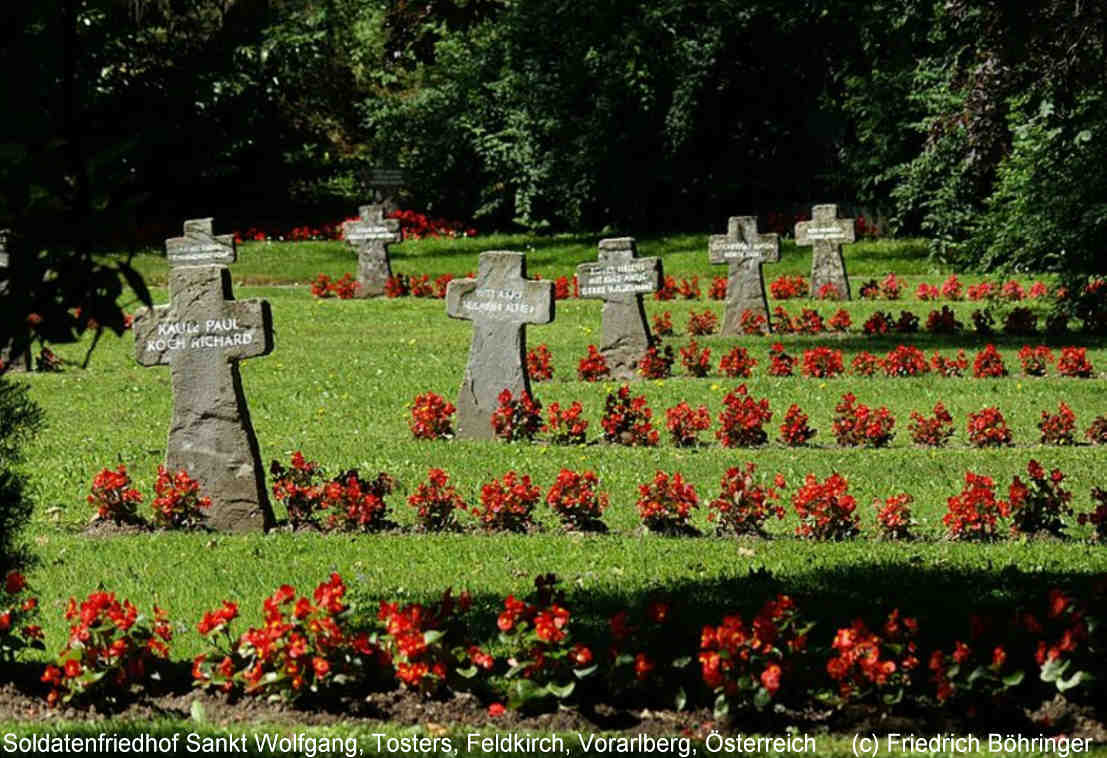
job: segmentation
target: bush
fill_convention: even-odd
[[[649,346],[638,365],[639,372],[645,379],[664,379],[670,377],[674,358],[672,347],[667,345],[660,351],[657,346]]]
[[[973,365],[973,377],[978,378],[995,378],[1007,376],[1008,372],[1001,356],[993,344],[989,344],[976,355]]]
[[[806,445],[809,440],[818,433],[808,425],[809,418],[797,404],[792,404],[786,413],[780,429],[780,440],[783,444],[794,447]]]
[[[522,441],[532,441],[542,427],[541,402],[532,398],[528,392],[523,392],[515,399],[509,389],[504,389],[498,396],[499,407],[493,412],[490,422],[495,436],[507,442]]]
[[[1001,412],[995,407],[986,407],[977,412],[971,412],[968,417],[967,424],[967,434],[969,442],[977,448],[1006,446],[1012,444],[1012,435]]]
[[[621,444],[629,446],[657,446],[659,435],[652,425],[652,410],[647,406],[645,396],[630,397],[629,385],[624,384],[613,394],[609,393],[605,400],[605,413],[600,422],[604,429],[604,440],[610,443]]]
[[[698,336],[715,334],[718,326],[718,316],[710,310],[706,310],[698,314],[694,311],[690,311],[687,327],[688,334]]]
[[[416,521],[424,531],[443,531],[451,528],[456,524],[455,515],[457,511],[467,511],[467,505],[453,486],[448,483],[449,477],[444,470],[437,468],[429,468],[427,476],[427,481],[419,484],[415,492],[408,497],[408,504],[416,510]]]
[[[748,461],[743,468],[732,467],[722,475],[720,494],[708,503],[708,520],[716,523],[719,533],[730,533],[742,535],[764,535],[764,522],[773,515],[782,520],[786,512],[779,503],[780,490],[784,488],[785,482],[782,475],[776,474],[772,485],[758,484],[754,477],[756,465]]]
[[[602,353],[600,353],[595,345],[589,345],[587,355],[579,361],[578,368],[578,378],[583,381],[590,382],[598,381],[610,375],[610,370]]]
[[[1064,473],[1055,468],[1047,475],[1044,469],[1037,461],[1032,459],[1027,466],[1029,482],[1025,483],[1016,475],[1009,488],[1007,510],[1012,522],[1011,533],[1034,534],[1044,533],[1059,537],[1063,536],[1066,525],[1063,517],[1074,515],[1071,506],[1072,494],[1063,488]]]
[[[923,375],[931,370],[924,353],[916,347],[909,345],[900,345],[888,352],[881,364],[887,377],[910,377]]]
[[[915,443],[922,446],[941,447],[947,443],[953,434],[954,430],[951,415],[939,400],[933,408],[934,418],[928,418],[914,411],[910,415],[911,421],[908,428]]]
[[[1052,414],[1045,410],[1041,411],[1041,420],[1038,425],[1041,435],[1041,443],[1048,445],[1070,445],[1075,444],[1075,434],[1076,428],[1075,415],[1067,404],[1061,401],[1057,413]]]
[[[529,475],[518,476],[514,470],[506,472],[501,480],[494,479],[483,485],[480,494],[481,508],[473,508],[472,512],[488,531],[525,532],[534,526],[532,516],[534,508],[541,497],[540,489],[532,485]]]
[[[583,410],[579,401],[574,401],[569,407],[564,409],[556,402],[551,403],[547,410],[547,423],[542,427],[542,431],[549,434],[551,442],[564,445],[583,444],[586,439],[586,431],[589,425],[588,421],[580,418]]]
[[[451,438],[453,434],[452,425],[452,417],[456,410],[455,406],[441,396],[432,392],[416,395],[412,404],[411,417],[408,424],[415,439],[427,439],[431,440]]]
[[[997,519],[1005,514],[1005,504],[995,498],[994,479],[967,471],[965,475],[965,484],[962,492],[949,498],[947,502],[947,511],[942,520],[948,530],[948,535],[951,540],[964,541],[983,541],[994,540],[997,535]]]
[[[692,447],[698,443],[698,433],[709,428],[711,422],[710,415],[705,406],[701,406],[697,409],[690,408],[687,402],[683,401],[666,411],[666,427],[669,431],[674,445],[680,447]]]
[[[896,421],[885,406],[875,409],[856,402],[856,397],[851,393],[845,393],[835,407],[836,415],[833,421],[832,431],[839,445],[845,447],[869,446],[874,447],[883,447],[888,445],[894,436],[893,429]]]
[[[805,350],[803,356],[802,371],[803,375],[816,378],[833,378],[841,375],[844,369],[842,355],[842,351],[819,346],[815,348]]]
[[[553,374],[553,369],[551,365],[551,355],[547,346],[543,343],[536,348],[528,352],[526,356],[526,365],[528,376],[532,382],[539,382],[552,380]]]
[[[709,374],[711,367],[710,357],[711,351],[709,347],[701,347],[694,339],[686,346],[679,349],[682,366],[689,375],[695,377],[705,377]]]
[[[29,398],[27,385],[13,382],[0,375],[0,570],[5,570],[16,562],[16,537],[29,518],[32,510],[32,503],[25,494],[26,478],[16,470],[23,458],[23,448],[40,428],[42,423],[42,411]]]
[[[756,359],[752,358],[745,347],[736,346],[729,352],[722,357],[719,367],[720,371],[725,375],[732,378],[749,378],[752,374],[752,370],[757,364]]]
[[[580,531],[598,529],[602,513],[608,506],[609,500],[607,494],[598,490],[598,479],[593,471],[576,472],[562,468],[546,496],[546,502],[558,516],[565,528]]]
[[[873,504],[876,511],[876,519],[878,532],[883,539],[890,540],[904,540],[912,538],[911,527],[915,525],[911,512],[910,505],[913,501],[913,497],[907,493],[902,493],[887,498],[883,503],[877,498]]]
[[[650,483],[639,485],[639,497],[637,505],[641,521],[649,530],[667,533],[678,533],[688,528],[692,509],[698,508],[698,499],[693,485],[685,483],[683,476],[678,472],[670,475],[658,470]]]
[[[762,427],[772,419],[768,398],[755,400],[748,395],[746,385],[742,384],[732,392],[728,393],[723,401],[725,407],[718,416],[719,429],[715,434],[724,447],[750,447],[762,445],[767,441],[767,434]]]
[[[838,473],[832,473],[824,482],[820,482],[813,474],[807,473],[803,485],[792,495],[792,503],[801,524],[796,527],[796,535],[805,538],[819,540],[841,540],[855,537],[859,530],[859,518],[855,515],[856,499],[847,493],[848,481]]]

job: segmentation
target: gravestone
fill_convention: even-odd
[[[349,245],[356,251],[358,259],[358,268],[356,297],[363,298],[385,295],[387,281],[392,276],[387,245],[401,241],[398,219],[385,219],[383,205],[367,205],[360,208],[358,220],[347,222],[344,226],[344,235]]]
[[[9,229],[0,229],[0,297],[7,297],[9,292],[11,275],[11,255],[8,249]],[[0,348],[0,360],[6,372],[16,373],[30,371],[32,365],[29,345],[17,356],[13,358],[11,345]]]
[[[545,324],[553,321],[555,313],[554,283],[527,280],[525,256],[521,252],[493,251],[480,254],[477,277],[449,281],[446,294],[446,310],[449,317],[473,321],[473,333],[468,361],[457,399],[457,436],[461,438],[492,439],[491,416],[498,406],[498,395],[506,388],[517,398],[522,392],[530,393],[530,383],[525,367],[526,341],[526,324]]]
[[[837,214],[837,205],[833,204],[814,205],[812,220],[797,223],[795,227],[795,239],[798,246],[813,246],[811,294],[817,294],[824,285],[831,284],[836,287],[842,299],[849,300],[851,296],[849,284],[841,248],[843,244],[855,242],[854,220],[850,219],[838,219]]]
[[[598,262],[581,264],[577,267],[578,289],[580,298],[602,299],[604,303],[602,313],[602,344],[600,349],[613,377],[619,379],[638,379],[637,364],[651,343],[651,335],[642,302],[642,294],[658,291],[663,275],[661,258],[638,258],[634,238],[605,238],[599,242]]]
[[[364,175],[364,182],[372,192],[373,202],[382,206],[387,213],[397,209],[395,198],[399,190],[408,185],[405,173],[402,169],[396,166],[375,166],[369,168]]]
[[[771,331],[771,323],[765,291],[762,268],[764,263],[777,263],[780,259],[778,234],[760,234],[757,230],[757,218],[748,216],[729,218],[727,235],[712,235],[709,240],[709,260],[711,264],[728,264],[728,275],[725,313],[720,334],[725,335],[742,335],[741,316],[746,309],[765,318],[765,330]]]
[[[237,362],[270,353],[273,346],[272,317],[268,301],[257,299],[234,301],[230,273],[225,264],[235,261],[236,251],[231,235],[212,236],[212,219],[186,221],[184,237],[167,240],[170,304],[137,312],[134,322],[137,361],[144,366],[170,366],[173,407],[166,452],[166,467],[173,472],[184,469],[201,484],[201,493],[212,498],[207,525],[223,531],[249,531],[269,529],[273,521],[257,439],[252,426]]]

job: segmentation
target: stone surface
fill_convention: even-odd
[[[358,220],[347,222],[344,227],[344,235],[349,245],[356,251],[358,258],[357,290],[355,297],[365,298],[384,295],[388,279],[392,276],[388,252],[388,244],[399,242],[401,238],[398,219],[384,219],[384,207],[380,205],[367,205],[360,208]]]
[[[446,295],[446,310],[449,317],[473,321],[473,333],[468,361],[457,399],[457,434],[459,438],[492,439],[491,417],[498,405],[497,397],[506,387],[516,398],[523,392],[531,392],[525,365],[527,324],[547,324],[555,318],[554,282],[527,280],[525,255],[509,251],[493,251],[480,254],[477,278],[456,279],[449,282]]]
[[[811,221],[799,222],[795,227],[796,244],[800,246],[813,245],[811,284],[812,295],[817,294],[820,288],[827,284],[833,284],[838,290],[843,300],[852,299],[841,246],[855,241],[854,221],[850,219],[838,219],[837,214],[837,204],[814,205]]]
[[[234,301],[229,269],[223,264],[189,265],[177,264],[169,270],[170,304],[137,312],[134,322],[137,361],[144,366],[170,366],[173,405],[164,464],[172,472],[183,468],[201,484],[201,493],[212,498],[207,525],[223,531],[250,531],[267,529],[274,523],[257,440],[252,426],[237,362],[270,353],[273,346],[272,318],[268,301],[257,299]],[[234,243],[228,237],[211,237],[231,250],[211,251],[209,260],[235,260]],[[188,232],[190,222],[186,224],[186,239],[197,238]],[[210,219],[205,224],[210,238]]]
[[[0,297],[4,297],[8,294],[10,283],[11,256],[8,248],[9,229],[0,229]],[[13,359],[11,347],[6,345],[0,351],[0,361],[7,372],[19,373],[31,370],[32,364],[29,346],[21,355]]]
[[[765,290],[762,267],[764,263],[777,263],[780,259],[778,234],[760,234],[757,230],[757,221],[754,216],[729,217],[727,235],[712,235],[709,240],[709,260],[711,264],[728,264],[728,277],[725,312],[720,335],[738,335],[742,333],[741,318],[743,311],[748,310],[765,318],[765,329],[771,332],[771,322]]]
[[[642,301],[642,295],[659,290],[663,275],[661,258],[638,258],[634,238],[606,238],[599,242],[598,262],[581,264],[577,269],[579,297],[583,298],[602,299],[604,303],[602,314],[602,342],[600,349],[614,378],[626,380],[640,378],[636,366],[651,343],[651,335]]]

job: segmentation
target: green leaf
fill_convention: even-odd
[[[683,656],[673,660],[671,666],[675,669],[682,669],[689,665],[692,660],[692,656]]]
[[[683,711],[687,704],[687,695],[683,687],[679,687],[674,698],[674,707],[676,711]]]
[[[598,664],[595,664],[589,667],[581,669],[574,669],[573,672],[575,676],[579,679],[583,679],[595,672],[598,667]]]
[[[1002,678],[1003,684],[1007,687],[1015,687],[1022,683],[1024,679],[1024,673],[1022,670],[1018,670]]]
[[[1092,134],[1090,130],[1085,129],[1080,132],[1076,135],[1074,140],[1075,144],[1079,145],[1083,143],[1090,142],[1092,138]]]
[[[190,706],[190,716],[191,720],[199,724],[207,723],[206,711],[203,703],[199,700],[193,700]]]
[[[1040,677],[1043,682],[1057,682],[1064,674],[1070,665],[1070,661],[1063,661],[1059,659],[1049,659],[1041,668]]]
[[[1088,675],[1083,671],[1076,671],[1072,676],[1067,679],[1061,678],[1057,679],[1056,684],[1058,691],[1063,693],[1084,683]]]
[[[725,695],[725,694],[720,693],[715,700],[713,711],[713,716],[715,720],[721,720],[726,718],[729,712],[729,703]]]
[[[769,705],[772,701],[772,696],[765,687],[759,687],[754,696],[753,701],[754,706],[760,710]]]
[[[445,636],[445,632],[438,630],[429,630],[424,633],[424,640],[425,644],[429,645],[433,644]]]
[[[560,699],[565,699],[571,695],[575,688],[575,682],[570,682],[564,686],[559,686],[551,682],[544,687],[549,693]]]
[[[465,668],[456,668],[455,671],[457,675],[465,679],[470,679],[476,676],[478,672],[476,665],[472,665]]]

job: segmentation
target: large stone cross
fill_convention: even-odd
[[[185,237],[167,240],[170,304],[137,312],[134,322],[137,361],[144,366],[170,365],[173,405],[165,462],[171,473],[184,468],[201,486],[201,493],[212,499],[207,525],[223,531],[248,531],[268,529],[273,521],[257,439],[250,418],[238,365],[239,361],[268,354],[273,348],[272,317],[268,301],[257,299],[236,301],[233,297],[230,273],[225,264],[235,261],[236,253],[231,236],[212,236],[212,219],[185,222]]]
[[[638,379],[637,364],[651,343],[651,335],[642,302],[642,294],[658,291],[664,273],[660,257],[638,259],[635,240],[629,237],[604,239],[599,242],[598,262],[580,264],[577,271],[580,298],[603,299],[601,351],[613,376],[619,379]]]
[[[358,220],[347,222],[344,226],[344,235],[349,245],[356,251],[358,258],[358,268],[356,298],[376,297],[385,294],[387,281],[392,276],[387,245],[401,241],[398,219],[384,219],[384,205],[367,205],[360,208]]]
[[[0,297],[7,297],[10,288],[11,270],[11,260],[8,248],[8,239],[11,231],[7,229],[0,229]],[[31,370],[31,358],[29,345],[17,356],[13,358],[12,347],[8,345],[0,349],[0,363],[3,367],[3,372],[25,372]],[[13,340],[16,334],[12,334]]]
[[[841,246],[855,241],[854,221],[850,219],[838,219],[837,214],[837,205],[833,204],[814,205],[812,221],[798,222],[795,226],[795,239],[798,246],[813,245],[811,284],[812,294],[817,294],[825,284],[833,284],[842,299],[851,300],[849,283],[842,253]]]
[[[531,389],[525,366],[526,341],[525,334],[526,324],[545,324],[553,321],[555,313],[554,283],[527,280],[525,255],[504,250],[480,253],[477,277],[449,281],[446,295],[447,316],[473,321],[473,333],[468,361],[457,401],[458,437],[480,439],[492,438],[491,417],[498,405],[497,397],[506,388],[515,398]]]
[[[709,240],[709,260],[711,264],[728,264],[728,277],[725,312],[721,335],[742,335],[741,316],[746,309],[765,318],[765,330],[771,331],[771,323],[765,291],[762,268],[764,263],[777,263],[780,259],[778,234],[760,234],[757,230],[757,218],[748,216],[729,218],[727,235],[712,235]]]

